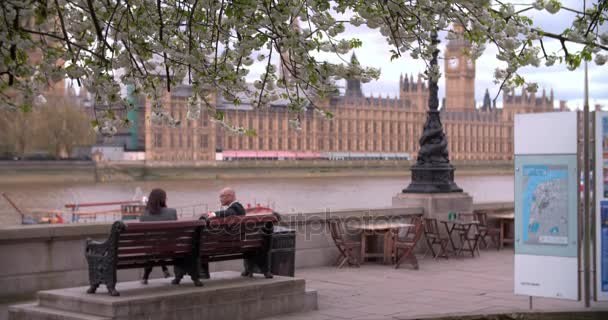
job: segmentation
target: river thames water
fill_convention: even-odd
[[[126,182],[91,183],[37,184],[24,184],[0,185],[0,191],[9,193],[18,205],[30,209],[62,209],[65,203],[103,202],[128,200],[145,195],[153,188],[159,187],[165,189],[168,195],[168,206],[182,208],[180,212],[184,215],[215,210],[219,207],[218,190],[225,186],[231,186],[236,190],[238,199],[245,205],[259,203],[263,205],[269,205],[279,212],[316,212],[328,209],[333,210],[356,208],[368,208],[387,207],[391,205],[391,198],[409,184],[409,178],[373,177],[330,177],[326,178],[287,178],[181,181],[148,181]],[[457,177],[456,183],[472,196],[475,202],[514,201],[513,176],[469,176]],[[0,199],[0,212],[12,211],[4,199]]]

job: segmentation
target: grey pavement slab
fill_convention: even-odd
[[[403,266],[399,269],[395,269],[391,266],[369,262],[358,268],[343,268],[327,267],[303,269],[296,270],[296,276],[306,280],[306,287],[317,290],[319,299],[319,310],[302,314],[284,315],[270,319],[292,320],[303,319],[317,320],[332,319],[404,319],[429,318],[453,315],[467,315],[520,312],[538,312],[581,311],[585,310],[583,302],[542,298],[533,298],[533,309],[529,310],[529,298],[525,296],[518,296],[513,293],[513,264],[514,254],[512,249],[507,248],[501,251],[491,250],[482,250],[481,255],[474,258],[467,256],[446,259],[419,258],[420,269],[416,270]],[[592,302],[591,310],[608,311],[608,303]]]

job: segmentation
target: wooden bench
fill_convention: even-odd
[[[178,284],[181,279],[185,274],[189,274],[196,286],[202,286],[199,277],[200,270],[198,260],[199,240],[202,227],[206,225],[206,221],[174,221],[125,223],[117,220],[113,225],[108,239],[104,242],[98,242],[87,239],[85,255],[89,266],[89,278],[90,286],[86,293],[94,293],[100,284],[105,284],[111,296],[119,296],[115,288],[117,280],[117,270],[124,269],[142,268],[148,266],[173,265],[175,270],[174,284]]]
[[[207,224],[201,231],[200,236],[199,259],[201,263],[202,278],[208,277],[208,263],[212,262],[239,259],[244,259],[244,267],[243,276],[251,276],[255,273],[263,273],[266,278],[273,278],[270,269],[270,251],[272,247],[272,235],[274,226],[279,220],[278,215],[272,215],[231,216],[224,218],[215,218],[209,219]]]
[[[278,214],[268,215],[236,216],[206,220],[188,221],[141,222],[129,223],[118,221],[113,224],[108,240],[102,242],[87,240],[85,255],[89,266],[89,278],[90,286],[86,293],[95,293],[100,284],[105,284],[111,296],[120,295],[115,287],[117,282],[117,270],[124,269],[143,268],[149,266],[174,266],[175,277],[172,283],[178,285],[185,274],[190,275],[195,285],[200,287],[201,265],[203,266],[203,277],[208,276],[208,262],[238,259],[244,259],[246,265],[242,276],[251,276],[254,272],[263,274],[268,278],[272,277],[270,270],[270,251],[272,247],[272,234],[275,224],[279,221]]]

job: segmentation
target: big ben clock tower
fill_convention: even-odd
[[[475,108],[475,63],[466,55],[464,51],[470,48],[470,43],[460,36],[456,39],[449,40],[446,46],[445,58],[446,100],[445,106],[447,111],[473,111]],[[463,27],[459,25],[455,25],[454,30],[457,34],[462,35],[463,31]]]

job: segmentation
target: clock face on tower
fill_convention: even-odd
[[[459,63],[459,59],[456,57],[450,57],[448,63],[450,68],[452,69],[456,69],[458,67]]]

